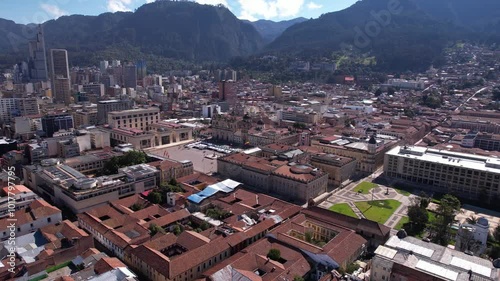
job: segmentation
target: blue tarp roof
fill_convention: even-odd
[[[208,198],[214,195],[218,192],[230,193],[230,192],[234,191],[234,189],[240,185],[242,184],[240,183],[229,179],[219,183],[207,186],[204,190],[196,194],[190,195],[188,198],[188,200],[193,202],[197,204],[201,203],[204,199]]]

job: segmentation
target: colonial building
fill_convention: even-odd
[[[316,148],[325,153],[356,159],[356,172],[362,175],[368,175],[376,171],[384,162],[384,154],[396,145],[397,145],[399,140],[394,137],[389,137],[389,136],[382,138],[372,136],[365,139],[358,139],[333,136],[314,140],[312,142],[312,147]]]
[[[286,129],[267,128],[262,124],[253,124],[250,117],[246,116],[242,118],[238,118],[234,116],[214,114],[212,121],[212,135],[216,140],[224,142],[233,143],[241,145],[262,146],[272,144],[294,144],[298,142],[299,138],[298,133],[290,132]]]
[[[244,153],[240,153],[218,158],[218,172],[223,176],[239,181],[252,188],[265,193],[272,193],[297,201],[304,202],[320,195],[326,191],[328,183],[328,174],[318,169],[308,165],[293,163],[289,163],[286,161],[274,160],[248,155]]]

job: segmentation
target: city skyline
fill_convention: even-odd
[[[108,12],[132,11],[147,3],[153,2],[153,0],[79,0],[70,2],[66,0],[58,0],[42,2],[28,1],[21,6],[14,0],[3,0],[1,5],[0,18],[11,20],[21,24],[36,23],[41,23],[67,15],[81,14],[82,15],[97,15]],[[295,0],[289,1],[275,0],[197,0],[195,1],[201,4],[209,4],[213,5],[222,4],[226,6],[239,18],[253,21],[263,19],[278,21],[291,19],[299,17],[312,18],[316,18],[323,14],[344,9],[354,4],[357,0],[341,0],[337,1],[317,0]]]

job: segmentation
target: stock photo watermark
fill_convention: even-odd
[[[352,44],[342,43],[340,47],[343,50],[350,50],[353,48],[359,50],[363,49],[367,47],[371,44],[373,39],[378,36],[382,32],[383,28],[391,24],[394,15],[398,15],[402,13],[403,7],[399,0],[388,0],[386,9],[384,9],[377,11],[372,10],[370,13],[372,20],[368,21],[363,28],[357,26],[353,29],[354,35]]]
[[[8,174],[8,206],[7,204],[8,212],[8,216],[7,220],[8,224],[7,231],[8,229],[8,238],[7,242],[8,248],[7,246],[8,255],[7,253],[8,262],[7,262],[9,266],[8,271],[15,274],[16,262],[16,245],[17,223],[17,218],[15,218],[16,204],[16,200],[15,195],[13,192],[15,189],[15,167],[9,167],[7,172]]]

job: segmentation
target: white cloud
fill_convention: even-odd
[[[128,6],[131,4],[132,0],[108,0],[107,3],[107,7],[108,11],[112,12],[125,11],[129,11],[133,10]]]
[[[277,18],[283,18],[288,17],[297,16],[303,7],[304,5],[304,0],[238,0],[241,10],[240,18],[244,19],[253,20],[260,18],[268,19]]]
[[[310,2],[307,4],[307,8],[311,10],[320,9],[323,7],[321,4],[318,4],[314,2]]]
[[[69,13],[61,9],[56,5],[46,4],[47,3],[43,3],[41,4],[40,5],[41,9],[44,10],[47,14],[56,19],[64,15],[66,15]]]
[[[146,3],[150,3],[155,2],[155,0],[146,0]]]

